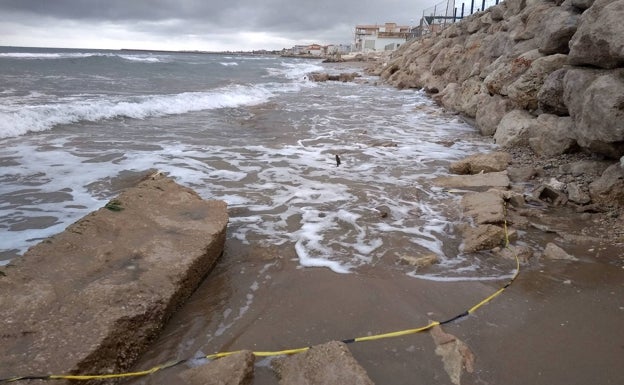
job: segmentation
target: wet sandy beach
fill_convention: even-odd
[[[237,247],[230,242],[221,261],[185,307],[173,318],[151,351],[144,356],[137,368],[146,368],[169,360],[238,349],[279,350],[319,344],[324,342],[425,326],[431,320],[443,321],[466,310],[501,287],[507,281],[477,282],[434,282],[409,277],[398,271],[386,268],[368,268],[349,275],[336,274],[327,269],[302,269],[286,254],[278,248]],[[522,266],[520,275],[508,289],[474,314],[443,328],[467,344],[475,356],[474,373],[462,373],[461,384],[564,384],[577,383],[618,384],[624,376],[624,330],[621,326],[624,318],[624,273],[622,259],[600,260],[584,258],[579,262],[532,260],[530,264]],[[402,337],[350,344],[350,350],[376,384],[452,384],[429,332]],[[254,384],[276,384],[277,380],[270,368],[270,359],[257,360]],[[133,383],[138,384],[173,383],[182,366]],[[515,265],[512,261],[500,261],[500,268],[513,272]]]

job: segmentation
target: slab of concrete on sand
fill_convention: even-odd
[[[128,189],[104,207],[78,221],[59,234],[45,240],[28,250],[25,255],[4,269],[0,281],[0,378],[9,378],[18,375],[118,372],[130,367],[172,314],[192,293],[211,268],[223,250],[228,216],[225,202],[204,200],[191,190],[156,172],[135,187]]]

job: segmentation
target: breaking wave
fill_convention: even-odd
[[[87,52],[73,53],[69,52],[49,53],[25,52],[11,52],[9,53],[0,53],[0,58],[4,58],[28,60],[48,60],[71,59],[98,58],[117,58],[133,62],[150,63],[157,63],[165,61],[165,56],[149,54],[124,54]]]
[[[255,86],[243,86],[237,85],[205,92],[190,92],[168,95],[153,95],[129,98],[109,97],[104,96],[99,99],[91,100],[76,100],[72,98],[44,104],[22,106],[4,107],[0,111],[0,138],[17,136],[32,132],[39,132],[48,130],[60,125],[86,121],[94,122],[121,117],[140,119],[222,108],[232,108],[241,106],[261,104],[274,95],[274,91],[261,85]]]

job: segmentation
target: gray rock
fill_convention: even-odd
[[[535,119],[531,114],[523,110],[513,110],[506,114],[500,122],[494,135],[494,139],[497,144],[502,147],[529,145],[530,129],[533,126]]]
[[[576,177],[583,175],[592,176],[600,176],[608,167],[612,165],[612,162],[591,160],[583,160],[572,163],[566,164],[560,166],[560,173],[568,173]]]
[[[490,8],[490,12],[492,20],[495,21],[500,21],[504,19],[504,13],[506,9],[506,7],[502,4],[504,3],[499,3],[499,4]]]
[[[232,355],[210,362],[200,366],[186,370],[179,375],[182,384],[191,385],[248,385],[252,383],[254,368],[255,357],[251,351],[242,351]]]
[[[571,8],[555,7],[546,11],[537,32],[538,34],[537,42],[540,52],[547,55],[556,54],[567,54],[569,51],[569,42],[576,31],[580,20],[580,15]]]
[[[172,314],[193,292],[213,266],[223,250],[228,219],[226,203],[221,201],[206,201],[193,191],[157,173],[134,187],[126,190],[104,207],[88,215],[58,234],[29,249],[24,256],[16,260],[0,281],[1,304],[0,311],[0,329],[3,337],[0,346],[0,378],[10,373],[104,373],[125,371],[149,345]]]
[[[570,201],[583,205],[590,203],[591,199],[589,195],[584,191],[581,188],[577,183],[572,182],[567,184],[568,197]]]
[[[588,9],[592,6],[595,1],[596,0],[568,0],[570,5],[582,11]]]
[[[465,188],[479,190],[486,190],[493,187],[501,187],[508,188],[510,183],[506,170],[502,172],[494,172],[485,174],[467,175],[443,177],[438,177],[433,179],[433,183],[440,187],[451,188]]]
[[[546,78],[553,72],[561,68],[567,62],[567,55],[556,54],[538,58],[533,61],[528,69],[522,74],[512,83],[507,88],[507,94],[517,107],[530,110],[535,110],[538,106],[538,93],[542,87]]]
[[[507,96],[507,86],[511,84],[530,68],[531,64],[537,59],[543,56],[537,49],[525,53],[516,58],[499,57],[491,66],[493,68],[491,72],[484,80],[484,84],[489,92],[492,94],[498,94]]]
[[[522,12],[521,17],[524,21],[524,28],[513,31],[510,35],[514,41],[520,41],[532,39],[540,32],[542,20],[549,15],[548,11],[555,6],[551,3],[547,2],[540,2],[532,6],[528,7]]]
[[[505,232],[503,228],[495,225],[488,224],[484,225],[480,225],[476,227],[469,227],[464,230],[463,235],[463,244],[462,248],[464,252],[473,252],[492,249],[503,245],[505,241]]]
[[[534,122],[530,129],[530,134],[529,144],[535,154],[544,157],[550,157],[560,155],[571,151],[577,148],[576,141],[573,136],[574,134],[574,124],[571,117],[559,117],[555,115],[545,114],[541,114]]]
[[[511,156],[509,153],[500,151],[486,154],[477,154],[469,156],[459,161],[452,163],[449,168],[449,172],[456,174],[474,174],[496,172],[504,171],[511,162]]]
[[[544,258],[552,260],[561,260],[578,261],[577,258],[569,254],[564,250],[560,247],[552,243],[548,243],[545,248],[543,254]]]
[[[614,158],[620,158],[624,153],[624,126],[621,122],[624,118],[624,69],[606,71],[583,69],[571,69],[564,75],[564,100],[575,123],[575,137],[579,145],[601,154]]]
[[[563,81],[567,70],[566,68],[561,68],[550,73],[544,82],[537,95],[538,107],[545,113],[554,114],[560,116],[565,116],[569,115],[568,108],[564,101],[564,85]]]
[[[518,14],[525,8],[527,4],[527,0],[508,0],[506,1],[505,2],[506,6],[506,10],[503,17],[508,18]]]
[[[366,372],[353,357],[343,342],[334,341],[325,344],[312,347],[306,352],[275,360],[273,366],[280,380],[279,383],[285,385],[331,385],[335,384],[352,385],[373,385]]]
[[[498,125],[507,112],[511,110],[512,106],[511,102],[508,98],[498,95],[490,96],[485,94],[481,99],[477,107],[476,114],[476,125],[479,129],[482,135],[491,136],[496,132]]]
[[[607,168],[602,175],[602,176],[590,184],[589,189],[590,195],[593,201],[609,203],[613,203],[621,207],[624,206],[624,169],[619,162]]]
[[[624,0],[596,0],[588,10],[584,12],[577,30],[570,42],[569,62],[573,65],[582,66],[587,65],[609,69],[624,66],[624,22]]]

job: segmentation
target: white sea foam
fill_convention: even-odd
[[[279,112],[259,108],[227,110],[222,114],[201,114],[200,119],[181,116],[169,119],[123,120],[123,132],[111,131],[118,125],[86,124],[86,129],[112,130],[100,140],[120,141],[111,146],[94,142],[90,134],[55,129],[46,136],[44,146],[39,135],[5,139],[0,156],[18,164],[0,171],[2,194],[11,194],[28,186],[46,193],[70,189],[71,202],[22,204],[18,209],[24,217],[40,215],[35,209],[58,218],[59,224],[50,228],[11,232],[11,237],[0,237],[0,249],[25,248],[33,243],[28,239],[44,237],[97,208],[113,195],[105,182],[128,170],[160,169],[181,183],[192,187],[205,198],[224,199],[231,211],[227,235],[234,241],[251,244],[261,243],[291,249],[302,267],[324,267],[339,273],[353,272],[363,265],[374,263],[396,264],[395,254],[429,251],[440,256],[439,269],[422,279],[458,279],[479,274],[470,270],[472,262],[445,255],[454,196],[430,185],[428,178],[447,171],[448,161],[460,158],[474,149],[489,148],[486,142],[472,144],[457,137],[471,128],[446,116],[424,115],[414,107],[430,103],[413,92],[399,92],[381,87],[359,89],[357,103],[351,103],[348,90],[341,84],[308,85],[302,78],[303,74],[322,68],[313,62],[289,63],[278,61],[272,64],[274,76],[294,80],[283,84],[274,80],[254,86],[229,86],[206,92],[127,97],[89,96],[92,100],[62,99],[55,103],[43,103],[42,110],[10,104],[0,119],[0,128],[7,130],[15,124],[21,128],[18,135],[37,125],[44,129],[77,121],[98,121],[126,117],[141,119],[230,106],[236,107],[274,101]],[[247,310],[247,301],[242,301],[223,321],[221,331],[227,330],[233,317]],[[0,204],[0,218],[17,209]],[[344,163],[336,168],[334,153],[340,153]],[[394,142],[396,147],[377,146],[373,142]],[[460,270],[458,274],[444,274],[444,268]],[[138,131],[149,126],[148,137]],[[2,127],[8,116],[13,122]],[[387,212],[387,217],[381,218],[380,211]],[[279,116],[273,122],[264,119]]]
[[[228,67],[229,66],[236,66],[240,65],[236,62],[220,62],[221,65],[224,66]]]
[[[269,68],[268,70],[270,75],[277,76],[284,76],[288,79],[295,80],[303,80],[310,72],[320,71],[325,68],[315,63],[309,62],[298,62],[294,63],[290,62],[282,62],[280,68]]]
[[[9,107],[10,111],[0,111],[0,138],[22,135],[28,132],[38,132],[48,130],[58,125],[74,123],[81,121],[97,121],[121,117],[140,119],[205,110],[258,104],[266,101],[274,95],[272,91],[262,86],[232,86],[207,92],[191,92],[169,95],[155,95],[132,98],[128,99],[105,97],[93,100],[80,100],[76,101],[70,98],[54,103]]]

